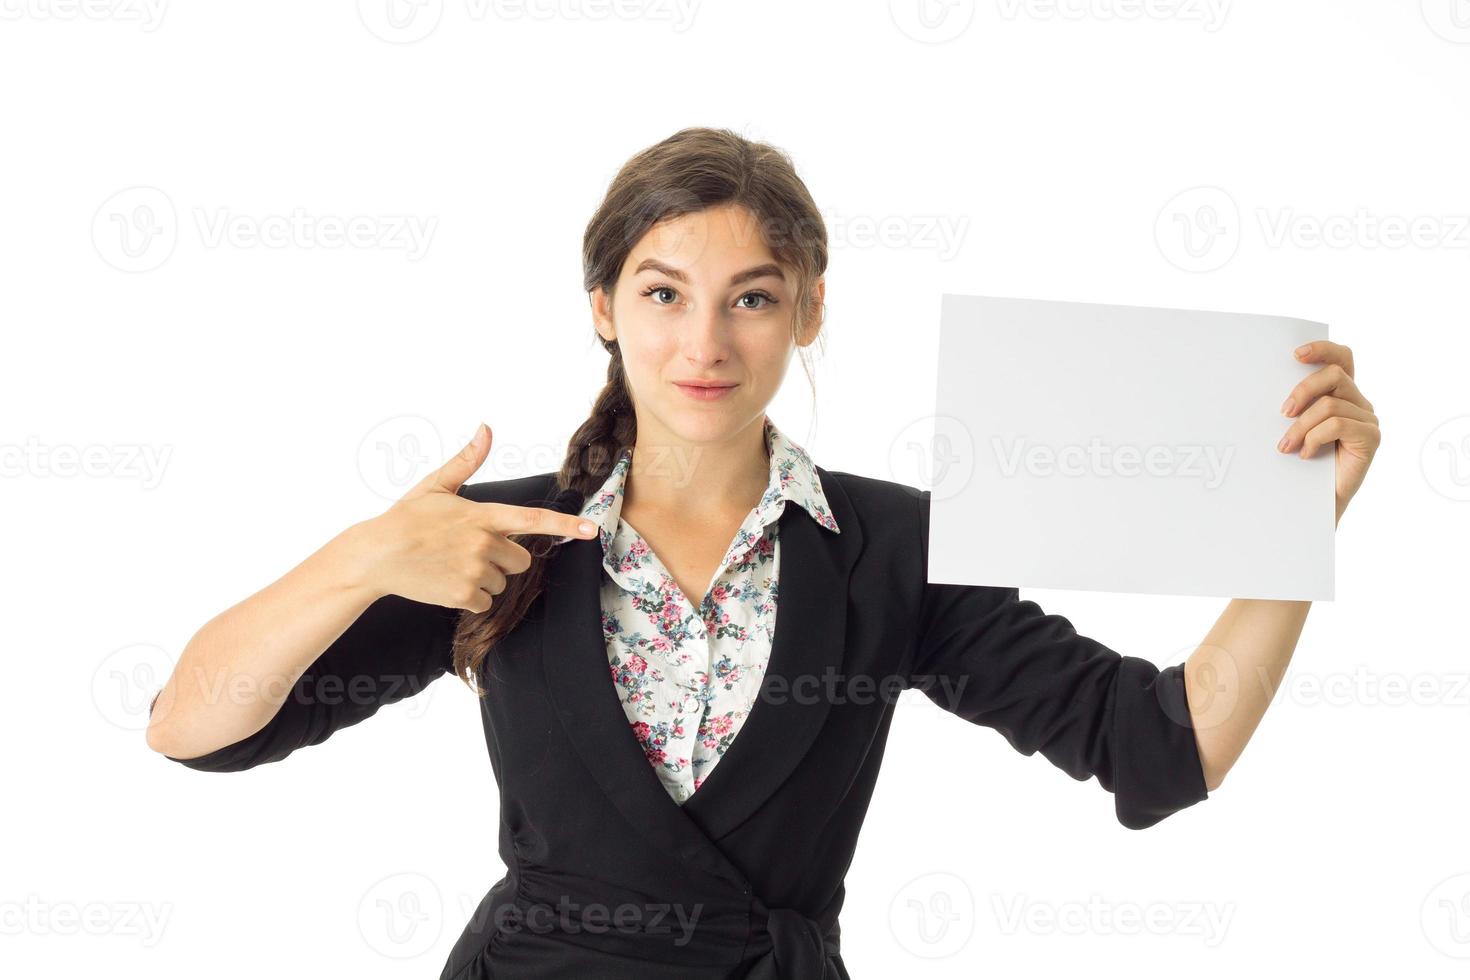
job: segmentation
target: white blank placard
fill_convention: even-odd
[[[1328,337],[1325,324],[1285,317],[944,294],[942,300],[928,576],[930,582],[1251,598],[1330,600],[1333,593],[1334,445],[1321,448],[1309,459],[1275,449],[1292,420],[1281,414],[1281,404],[1296,383],[1322,366],[1298,362],[1292,351],[1304,342]]]

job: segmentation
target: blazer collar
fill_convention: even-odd
[[[570,539],[550,559],[541,655],[547,684],[560,720],[593,781],[633,826],[667,854],[743,886],[747,880],[713,843],[747,820],[793,773],[822,729],[831,703],[800,694],[811,682],[842,670],[846,640],[848,585],[852,568],[863,546],[862,530],[847,494],[829,472],[812,464],[834,530],[840,519],[843,533],[829,533],[827,524],[810,518],[805,508],[783,508],[778,518],[781,547],[780,599],[769,661],[761,692],[738,736],[700,788],[681,806],[668,795],[631,731],[611,679],[601,621],[602,546],[594,539]]]

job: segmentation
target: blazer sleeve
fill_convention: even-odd
[[[996,729],[1023,755],[1037,752],[1079,781],[1095,775],[1102,787],[1114,794],[1117,820],[1128,829],[1144,829],[1208,796],[1187,700],[1183,664],[1161,669],[1146,660],[1121,654],[1077,632],[1065,617],[1046,613],[1033,601],[1020,599],[1017,588],[928,583],[927,579],[930,491],[919,492],[921,550],[925,578],[910,686],[919,686],[937,705],[971,722]]]
[[[204,755],[188,758],[164,757],[190,768],[211,772],[234,772],[281,760],[300,748],[320,743],[336,731],[370,718],[381,707],[420,693],[431,681],[452,670],[452,639],[460,610],[418,602],[394,594],[378,598],[305,670],[271,720],[256,733]]]
[[[164,757],[200,771],[234,772],[283,759],[299,748],[320,743],[336,731],[370,718],[383,706],[415,695],[444,673],[453,676],[453,637],[463,610],[429,604],[390,594],[375,601],[307,668],[270,721],[256,733],[207,754],[191,758]],[[525,477],[466,484],[457,489],[458,495],[470,501],[521,504],[531,506],[545,505],[558,473],[553,471]]]

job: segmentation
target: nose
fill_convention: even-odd
[[[723,362],[729,356],[729,324],[724,312],[715,304],[706,304],[691,312],[685,319],[681,339],[681,350],[692,370],[701,371]]]

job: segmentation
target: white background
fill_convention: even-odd
[[[0,1],[0,304],[6,371],[0,390],[0,548],[6,612],[4,853],[0,860],[0,973],[28,977],[434,977],[473,906],[504,870],[495,854],[496,799],[473,695],[452,678],[283,763],[232,776],[195,773],[148,752],[145,705],[196,628],[407,487],[407,472],[455,451],[483,418],[498,435],[481,480],[552,470],[604,377],[580,283],[580,236],[608,181],[627,156],[687,125],[722,125],[787,148],[827,218],[833,246],[816,420],[797,364],[771,415],[825,467],[923,486],[941,291],[1272,313],[1321,320],[1357,353],[1359,382],[1380,416],[1385,443],[1338,533],[1337,601],[1313,609],[1282,693],[1235,770],[1213,798],[1140,833],[1116,824],[1110,795],[933,708],[904,704],[848,883],[842,950],[855,978],[1040,975],[1236,977],[1269,970],[1460,977],[1470,956],[1465,579],[1470,470],[1467,313],[1470,6],[1443,2],[1232,3],[1090,0],[932,3],[794,4],[747,0],[686,6],[433,2],[396,31],[379,3],[290,3],[67,6],[62,0]],[[1225,603],[1213,599],[1034,591],[1026,594],[1118,650],[1165,664],[1186,658]],[[310,221],[409,217],[434,227],[421,254],[392,239],[334,249],[301,235],[270,245],[209,235],[219,219],[265,228],[299,208]],[[148,206],[164,232],[128,256],[112,216],[141,216]],[[1417,220],[1418,241],[1385,240],[1382,224]],[[95,465],[84,476],[66,458],[91,446]]]

